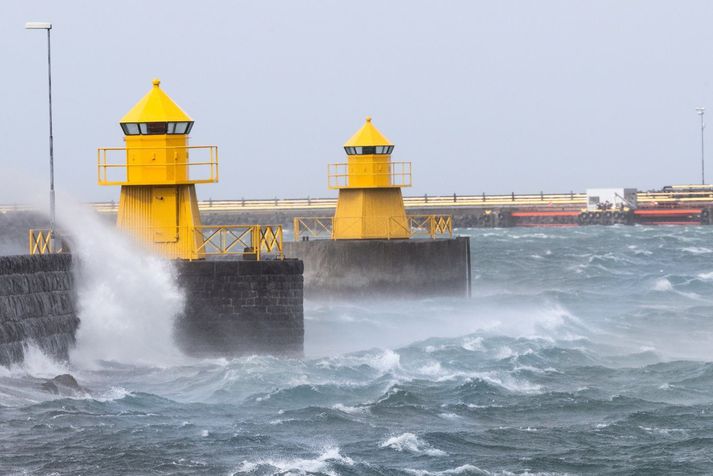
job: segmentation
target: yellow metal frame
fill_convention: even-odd
[[[302,237],[313,238],[327,237],[331,239],[332,233],[333,217],[295,217],[293,220],[293,235],[294,241],[299,241]]]
[[[67,252],[69,248],[66,243],[57,232],[46,229],[30,229],[28,233],[29,251],[30,255],[37,255],[61,253]]]
[[[196,252],[205,256],[216,256],[227,255],[249,257],[260,260],[268,255],[281,260],[284,259],[283,236],[283,229],[281,225],[206,225],[191,228],[184,227],[188,233],[193,235],[199,244]],[[31,229],[28,234],[30,255],[43,254],[62,253],[68,251],[65,241],[60,238],[57,233],[42,229]],[[138,229],[123,229],[136,238],[139,244],[153,252],[161,253],[165,249],[158,243],[153,243],[141,237],[149,235],[162,227],[145,227]],[[183,251],[192,251],[194,247],[192,243],[185,242]]]
[[[207,225],[194,228],[199,235],[200,245],[197,250],[207,255],[232,255],[253,256],[257,261],[266,254],[275,254],[278,259],[284,259],[283,242],[283,230],[281,225]]]
[[[328,164],[328,188],[332,190],[337,190],[347,188],[393,188],[410,187],[412,183],[411,162],[392,162],[376,162],[372,164],[336,163]],[[357,165],[374,165],[388,167],[388,171],[378,172],[371,170],[364,172],[360,172],[356,171]],[[351,179],[358,182],[360,178],[365,178],[372,179],[372,184],[367,184],[361,183],[357,185],[350,183]],[[388,185],[380,184],[387,181]]]
[[[409,219],[412,236],[428,236],[432,238],[435,238],[440,235],[447,235],[451,238],[453,234],[452,215],[407,215]]]
[[[194,184],[215,183],[219,181],[218,150],[217,146],[207,145],[209,146],[184,146],[162,147],[113,147],[97,148],[97,180],[99,185],[158,185],[155,180],[140,181],[134,180],[129,181],[128,176],[131,168],[148,167],[154,168],[185,167],[189,168],[207,167],[209,177],[202,179],[188,179],[161,180],[160,184]],[[190,160],[183,162],[174,161],[169,164],[144,162],[140,163],[128,163],[127,156],[129,151],[138,151],[146,151],[173,152],[174,158],[178,158],[179,152],[184,152],[187,159],[190,155],[189,150],[207,150],[210,158],[206,161],[191,162]],[[125,180],[109,180],[109,171],[116,169],[124,169]],[[123,152],[123,163],[112,163],[107,156],[115,152]]]
[[[387,235],[385,239],[390,239],[394,236],[401,237],[405,232],[411,237],[429,237],[433,239],[441,237],[453,237],[452,217],[448,215],[408,215],[408,224],[404,225],[401,217],[368,217],[368,219],[382,221],[383,228],[387,230]],[[300,241],[303,237],[314,238],[334,238],[333,231],[335,220],[341,222],[342,227],[346,229],[359,227],[365,217],[294,217],[293,222],[293,241]]]

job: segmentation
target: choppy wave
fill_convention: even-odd
[[[96,367],[62,366],[32,351],[24,365],[0,371],[0,435],[9,458],[0,458],[0,473],[101,473],[142,472],[164,474],[381,474],[450,475],[680,473],[709,473],[713,406],[713,265],[705,251],[713,237],[710,228],[593,227],[581,230],[473,230],[474,296],[470,301],[440,299],[363,303],[306,303],[307,358],[281,359],[266,356],[177,362],[172,365],[137,365],[105,360]],[[69,371],[89,393],[70,397],[46,394],[40,387],[47,378]]]

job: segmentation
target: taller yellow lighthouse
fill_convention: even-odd
[[[126,147],[122,148],[99,148],[98,153],[98,181],[100,185],[121,185],[117,223],[118,227],[132,234],[167,258],[199,259],[204,257],[200,235],[196,230],[201,226],[195,187],[196,183],[212,183],[218,181],[217,146],[188,146],[188,136],[195,122],[160,88],[160,81],[154,78],[151,90],[120,120]],[[190,158],[191,153],[201,154],[208,157],[191,162]]]
[[[329,188],[339,190],[337,206],[333,220],[332,239],[402,239],[409,238],[411,234],[410,225],[405,212],[401,188],[411,186],[411,162],[392,162],[391,156],[394,146],[373,124],[369,116],[365,123],[343,146],[347,155],[347,163],[329,164]]]

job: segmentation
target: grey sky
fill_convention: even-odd
[[[43,32],[23,30],[26,20],[52,21],[57,188],[84,200],[116,200],[118,188],[96,186],[96,147],[123,145],[118,120],[150,88],[152,77],[161,77],[163,87],[196,121],[190,143],[220,146],[221,183],[199,187],[199,198],[331,196],[326,187],[326,164],[345,160],[341,146],[370,114],[376,126],[397,145],[393,159],[413,161],[414,185],[406,194],[495,193],[583,190],[588,187],[631,186],[645,189],[673,183],[687,183],[699,180],[699,129],[695,106],[709,106],[713,124],[713,1],[413,1],[111,1],[3,1],[0,16],[0,51],[3,68],[0,77],[0,175],[9,170],[46,179],[47,147],[46,47]],[[0,202],[22,199],[4,189],[0,191]]]

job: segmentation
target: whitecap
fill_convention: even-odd
[[[464,349],[470,351],[477,351],[482,350],[483,346],[483,338],[479,336],[474,338],[465,338],[461,346]]]
[[[448,412],[444,412],[446,413],[440,413],[439,416],[440,417],[447,420],[456,420],[461,418],[462,417],[454,413]]]
[[[684,247],[680,249],[683,251],[692,254],[696,255],[713,253],[713,250],[709,248],[692,246],[690,247]]]
[[[490,476],[496,474],[482,469],[470,464],[466,464],[455,468],[438,471],[434,471],[411,469],[405,469],[405,472],[417,476],[441,476],[465,474],[486,475]],[[511,473],[502,473],[506,475]]]
[[[419,373],[426,376],[437,376],[442,375],[443,371],[440,362],[434,361],[425,365],[418,369]]]
[[[108,390],[104,392],[97,395],[92,396],[91,398],[98,401],[103,402],[113,401],[120,400],[129,396],[133,396],[134,394],[125,388],[120,386],[113,386]]]
[[[329,447],[316,457],[311,459],[305,458],[283,459],[262,459],[254,461],[243,461],[241,465],[232,474],[235,476],[239,474],[247,474],[255,472],[267,467],[275,469],[275,474],[314,474],[312,473],[325,474],[331,476],[337,476],[338,473],[332,468],[332,464],[337,463],[352,466],[354,463],[351,458],[341,455],[339,447]]]
[[[401,452],[406,452],[414,454],[422,454],[430,456],[445,456],[447,453],[439,449],[431,447],[429,444],[419,439],[415,434],[407,432],[400,435],[389,438],[380,444],[380,448],[389,448]]]
[[[332,405],[332,409],[340,411],[349,414],[355,414],[366,413],[369,408],[361,406],[360,407],[350,406],[339,403]]]
[[[667,291],[672,291],[673,289],[673,285],[667,278],[663,277],[662,278],[658,278],[654,283],[652,288],[656,291],[666,292]]]

